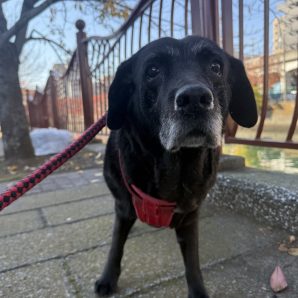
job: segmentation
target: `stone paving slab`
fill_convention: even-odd
[[[53,191],[67,188],[71,187],[84,186],[89,185],[92,180],[103,181],[102,168],[101,167],[95,169],[81,170],[73,172],[56,173],[49,176],[39,184],[29,191],[28,194],[39,193],[49,191]],[[17,181],[11,181],[6,183],[0,183],[0,193],[13,184]]]
[[[5,216],[0,216],[0,237],[2,237],[8,235],[19,233],[28,231],[41,228],[45,225],[41,217],[39,210],[32,210],[34,211],[29,211],[25,213],[15,215]]]
[[[164,280],[170,279],[183,275],[184,268],[180,251],[175,236],[174,231],[170,230],[157,231],[156,233],[146,234],[139,237],[129,239],[125,248],[122,273],[119,284],[120,290],[119,295],[124,297],[133,293],[138,293],[154,284]],[[216,214],[217,216],[205,218],[200,222],[200,256],[202,266],[210,266],[224,260],[230,259],[258,248],[265,248],[269,245],[277,246],[277,242],[284,236],[284,233],[273,233],[270,229],[264,228],[252,223],[247,219],[227,214]],[[101,272],[106,258],[108,247],[104,247],[74,255],[67,258],[71,273],[74,274],[76,282],[78,283],[83,297],[92,297],[93,293],[93,285],[100,272]]]
[[[182,270],[182,259],[180,255],[179,249],[176,243],[173,231],[160,230],[156,232],[129,239],[125,248],[122,267],[122,274],[119,282],[120,292],[120,296],[125,296],[136,291],[150,283],[166,275],[172,276],[172,272],[178,269]],[[73,274],[83,297],[95,297],[93,290],[95,280],[100,277],[108,252],[109,246],[96,249],[87,253],[81,253],[67,258],[71,273]]]
[[[187,286],[186,281],[183,275],[184,274],[182,274],[177,277],[169,280],[165,279],[162,281],[158,283],[150,285],[149,287],[145,289],[141,292],[138,292],[128,296],[128,297],[132,297],[137,298],[137,297],[144,298],[157,298],[166,297],[164,298],[173,297],[187,297]],[[236,297],[239,298],[245,298],[243,297]],[[220,297],[224,298],[225,296]],[[204,270],[203,273],[204,275]],[[228,297],[231,298],[233,297]]]
[[[67,282],[62,263],[63,262],[55,260],[56,261],[50,261],[46,263],[33,265],[32,266],[0,274],[0,297],[10,298],[11,297],[15,298],[34,297],[44,298],[63,297],[74,297],[70,286],[67,286]]]
[[[98,218],[89,220],[52,228],[37,230],[32,232],[14,236],[7,238],[0,239],[0,266],[1,270],[9,269],[15,267],[65,255],[81,250],[83,250],[98,245],[108,243],[111,233],[111,228],[113,221],[113,216],[105,216]]]
[[[60,258],[76,252],[87,250],[99,246],[110,244],[113,222],[113,215],[108,215],[63,225],[38,230],[5,238],[0,238],[0,272],[6,270],[45,260],[56,258]],[[132,231],[131,236],[154,229],[146,225],[138,224]]]
[[[57,205],[63,203],[74,201],[83,200],[84,198],[88,198],[103,195],[110,193],[107,187],[104,183],[93,183],[86,186],[75,188],[70,188],[33,195],[28,194],[21,198],[5,209],[1,213],[0,217],[3,215],[17,212],[39,208],[49,206]]]
[[[203,274],[206,287],[212,298],[240,298],[244,297],[251,298],[272,298],[274,297],[269,285],[269,279],[274,267],[277,263],[282,267],[288,283],[288,289],[276,295],[275,297],[282,298],[298,298],[298,284],[297,280],[298,272],[298,257],[289,256],[287,253],[282,254],[274,248],[268,248],[265,250],[239,256],[231,260],[222,262],[213,266],[203,268]],[[185,277],[177,277],[179,278],[163,282],[155,286],[149,287],[146,291],[132,295],[132,297],[152,298],[155,297],[187,297]]]
[[[106,214],[114,212],[114,199],[109,195],[104,195],[100,197],[96,197],[89,199],[84,199],[79,201],[75,201],[71,203],[66,203],[58,206],[60,212],[57,212],[57,206],[48,207],[42,208],[43,214],[45,219],[49,225],[55,225],[59,224],[68,223],[79,220]]]
[[[277,297],[282,298],[298,298],[298,258],[278,251],[277,247],[271,247],[251,253],[242,255],[234,259],[215,266],[205,271],[206,285],[210,291],[211,297],[217,298],[224,297],[234,297],[263,298],[272,298],[272,292],[270,288],[269,281],[270,276],[277,264],[281,266],[287,279],[289,289],[277,295]]]

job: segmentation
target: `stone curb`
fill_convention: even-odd
[[[269,181],[265,181],[259,180],[258,173],[263,171],[256,171],[255,179],[247,179],[246,175],[241,176],[241,173],[235,177],[229,172],[223,172],[218,174],[217,181],[215,185],[208,195],[206,201],[218,207],[224,207],[252,217],[259,222],[264,222],[270,225],[280,227],[290,232],[294,233],[298,233],[298,191],[284,187],[281,173],[281,182],[279,186]]]

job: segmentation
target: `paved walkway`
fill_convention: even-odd
[[[100,172],[94,169],[82,172],[52,175],[33,191],[2,212],[0,216],[0,297],[94,297],[93,290],[94,281],[100,275],[110,243],[113,218],[113,202]],[[275,296],[282,298],[298,298],[298,258],[281,252],[277,249],[280,242],[287,240],[288,234],[255,222],[251,219],[205,205],[202,210],[200,225],[200,255],[205,283],[212,298],[240,298],[244,297],[263,298],[275,297],[270,289],[268,281],[272,271],[277,264],[281,265],[287,277],[289,288],[284,292]],[[172,230],[154,229],[138,222],[133,229],[126,247],[122,273],[119,284],[119,294],[115,297],[186,297],[182,259]]]

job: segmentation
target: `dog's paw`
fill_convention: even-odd
[[[114,281],[109,279],[101,278],[95,282],[95,287],[94,289],[96,294],[100,296],[109,296],[115,293],[117,288],[117,282]]]

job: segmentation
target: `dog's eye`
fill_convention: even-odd
[[[216,62],[215,62],[211,64],[210,67],[211,71],[218,75],[219,76],[220,76],[222,75],[222,71],[220,63]]]
[[[149,67],[148,67],[146,71],[146,75],[149,79],[152,78],[156,77],[160,72],[160,70],[157,66],[153,65]]]

